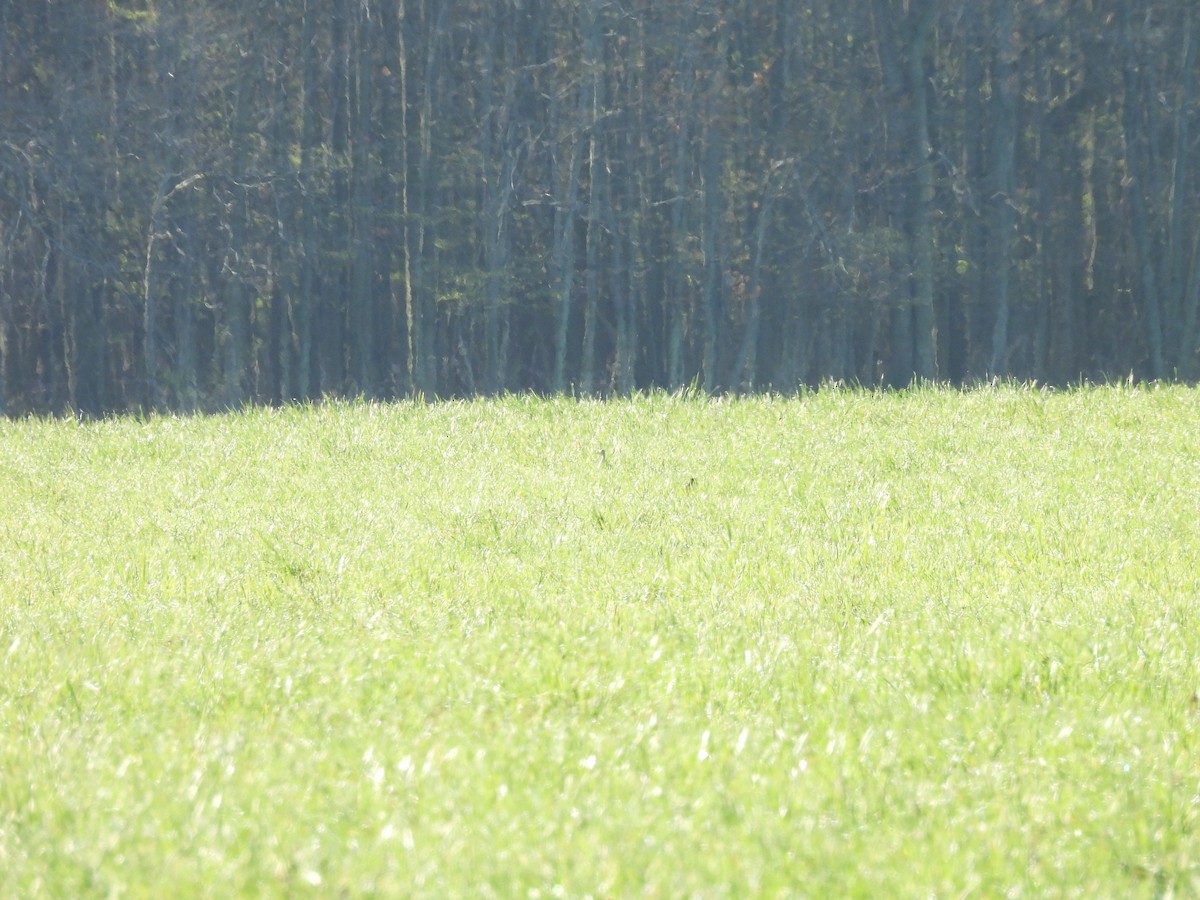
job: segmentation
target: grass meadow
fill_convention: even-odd
[[[463,403],[337,404],[189,418],[0,421],[0,897],[686,897],[1151,897],[1200,895],[1200,392],[1182,387],[1104,387],[1055,392],[1006,385],[966,393],[930,388],[892,394],[833,389],[798,397],[724,400],[662,395],[607,402],[513,398]]]

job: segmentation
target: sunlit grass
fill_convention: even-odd
[[[473,403],[323,406],[182,419],[0,423],[0,896],[325,895],[521,896],[726,895],[1152,896],[1200,893],[1200,615],[1200,393],[1184,388],[1105,388],[1056,393],[1005,386],[966,394],[930,389],[888,395],[832,390],[796,399],[708,400],[660,396],[604,404],[519,398]]]

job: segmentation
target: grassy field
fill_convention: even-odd
[[[1200,392],[1183,388],[1099,388],[1057,393],[1003,386],[966,393],[929,389],[889,395],[833,390],[796,399],[709,400],[662,396],[604,403],[521,399],[437,405],[334,405],[183,419],[0,422],[0,897],[323,896],[986,896],[1188,896],[1200,891]]]

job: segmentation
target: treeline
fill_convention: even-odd
[[[604,394],[693,385],[707,391],[791,390],[830,379],[894,386],[929,378],[962,384],[999,375],[1055,383],[1110,377],[1195,379],[1200,372],[1200,151],[1197,10],[1176,0],[318,0],[0,0],[0,410],[11,414],[209,408],[335,395],[438,397],[518,390]]]

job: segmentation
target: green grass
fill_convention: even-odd
[[[514,399],[473,403],[325,406],[184,419],[0,422],[0,896],[902,896],[1175,896],[1200,894],[1200,392],[1183,388],[1097,388],[1058,393],[1004,386],[970,393],[931,389],[884,395],[835,389],[796,399],[705,400],[663,396],[606,403]]]

